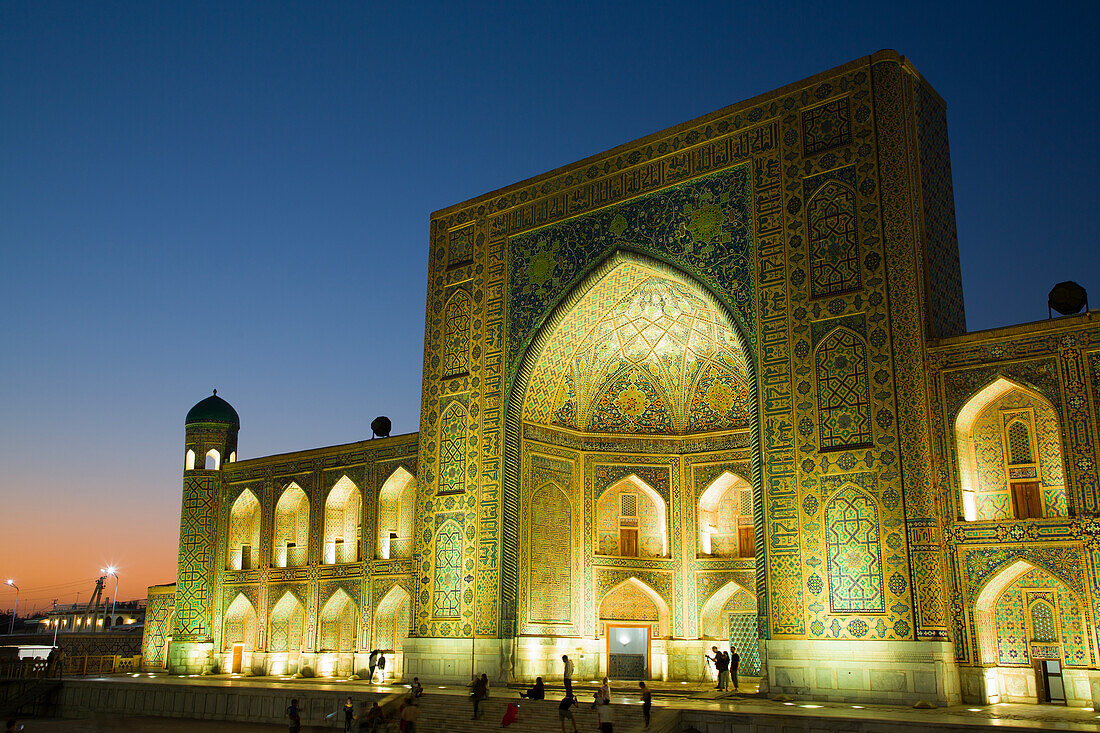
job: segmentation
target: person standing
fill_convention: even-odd
[[[378,657],[379,653],[377,649],[370,651],[368,663],[369,673],[369,677],[368,681],[373,684],[374,677],[378,662]]]
[[[718,673],[718,684],[716,690],[725,691],[728,689],[728,679],[729,657],[724,651],[717,651],[715,662]]]
[[[301,729],[301,723],[300,712],[297,699],[292,699],[290,705],[286,710],[286,715],[290,721],[289,726],[289,733],[300,733]]]
[[[471,695],[473,706],[473,719],[475,720],[479,718],[481,714],[480,709],[480,704],[488,695],[488,681],[487,674],[483,673],[480,678],[476,678],[473,684],[473,690]]]
[[[379,683],[384,685],[385,679],[385,675],[386,659],[384,651],[378,650],[378,657],[377,661],[380,678]]]
[[[348,697],[343,708],[345,721],[344,728],[345,733],[349,733],[352,729],[353,722],[354,718],[355,708],[351,697]]]
[[[564,667],[564,684],[567,697],[573,697],[572,678],[574,671],[574,664],[567,655],[563,655],[562,659]]]
[[[600,733],[613,733],[614,713],[613,706],[608,702],[600,702],[596,708],[599,724]]]
[[[738,691],[738,670],[740,658],[736,651],[731,649],[732,655],[730,663],[729,674],[732,679],[733,690]]]
[[[651,692],[646,685],[644,681],[639,681],[639,686],[641,689],[641,697],[643,705],[643,714],[645,727],[648,728],[650,723],[652,701]]]

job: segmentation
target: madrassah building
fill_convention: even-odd
[[[238,458],[239,415],[219,395],[203,399],[186,416],[177,583],[150,588],[143,654],[148,670],[346,677],[364,671],[371,649],[391,649],[389,675],[465,683],[475,671],[503,681],[561,677],[561,654],[573,657],[580,678],[700,680],[712,644],[738,650],[742,676],[759,674],[770,691],[836,700],[1057,701],[1089,706],[1100,683],[1096,621],[1100,611],[1100,316],[1096,311],[974,333],[966,332],[944,102],[905,58],[887,50],[431,215],[420,432],[266,457]]]

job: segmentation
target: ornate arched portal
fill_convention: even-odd
[[[516,505],[544,507],[537,515],[509,511],[507,490],[504,518],[520,517],[517,580],[516,632],[524,637],[541,636],[581,653],[593,645],[591,657],[603,671],[611,668],[601,589],[621,585],[623,561],[646,561],[662,594],[695,599],[696,576],[732,561],[750,578],[759,556],[739,543],[754,544],[753,521],[763,521],[759,503],[757,404],[753,359],[731,314],[699,281],[663,263],[633,253],[617,252],[599,265],[563,298],[529,343],[512,386],[506,442],[505,483],[514,482]],[[647,629],[646,676],[698,677],[696,647],[683,642],[701,638],[697,609],[686,615],[669,612],[659,624],[646,603],[616,605],[616,627]],[[528,645],[520,647],[519,667],[528,675],[551,671],[555,660]],[[554,613],[548,613],[532,582],[551,576],[558,585]],[[557,487],[554,502],[544,501],[548,483]],[[749,529],[740,532],[737,517],[748,517]],[[604,644],[566,642],[578,636]],[[728,466],[755,480],[737,479]],[[639,618],[621,617],[634,607]],[[686,578],[678,569],[691,562]],[[742,507],[742,490],[750,501]]]

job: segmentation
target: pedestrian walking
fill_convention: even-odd
[[[290,722],[289,725],[289,733],[300,733],[301,729],[301,723],[300,712],[297,699],[292,699],[290,705],[286,710],[286,715]]]
[[[651,692],[647,687],[644,681],[640,681],[639,686],[641,689],[641,696],[643,707],[642,711],[643,713],[645,727],[648,728],[650,722],[652,702]]]
[[[567,697],[574,697],[572,685],[572,677],[575,669],[574,664],[567,655],[563,655],[562,660],[564,667],[564,683]]]
[[[401,712],[400,718],[403,728],[404,733],[416,733],[416,722],[418,719],[420,711],[416,698],[411,696]]]
[[[348,697],[343,708],[345,722],[344,729],[345,733],[349,733],[352,729],[353,722],[354,718],[355,708],[351,697]]]
[[[571,708],[577,704],[577,699],[572,695],[567,693],[565,697],[559,702],[558,713],[562,733],[566,733],[565,722],[568,718],[572,723],[574,733],[579,733],[579,729]]]
[[[368,682],[373,683],[376,667],[377,669],[379,651],[376,649],[370,652],[368,661],[369,675]]]
[[[598,704],[596,710],[598,718],[600,733],[613,733],[614,715],[614,710],[612,705],[608,702],[603,702]]]

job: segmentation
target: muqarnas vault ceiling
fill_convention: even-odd
[[[568,313],[550,337],[534,369],[525,400],[524,419],[531,422],[590,432],[645,434],[682,434],[748,427],[752,412],[749,370],[739,342],[725,318],[695,284],[633,263],[623,263],[597,282]]]

